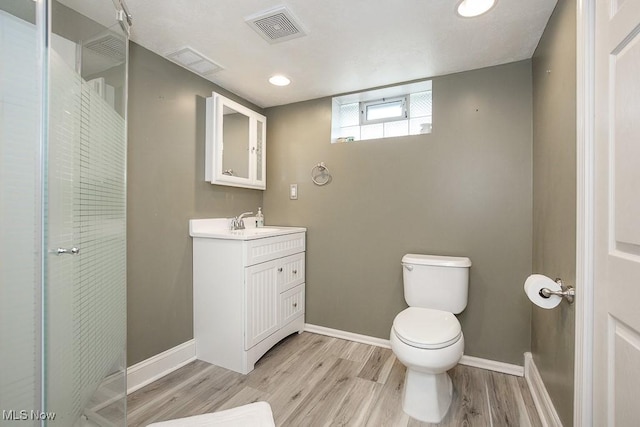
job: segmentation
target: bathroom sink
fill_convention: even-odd
[[[230,219],[224,218],[213,218],[211,219],[191,219],[189,225],[191,237],[238,240],[250,240],[301,232],[306,231],[306,228],[298,227],[288,227],[270,226],[257,228],[253,227],[249,227],[242,230],[229,230]]]

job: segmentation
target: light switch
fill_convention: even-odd
[[[298,189],[297,184],[290,184],[290,191],[289,195],[291,200],[297,200],[298,198]]]

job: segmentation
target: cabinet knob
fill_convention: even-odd
[[[283,268],[281,267],[277,269],[278,272],[282,272],[283,270]]]
[[[297,274],[297,270],[293,270],[292,272],[293,274]]]
[[[298,304],[297,303],[293,303],[293,306],[294,308],[297,307]]]

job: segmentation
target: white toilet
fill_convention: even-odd
[[[402,258],[405,301],[410,306],[395,317],[390,336],[391,347],[398,360],[407,367],[403,396],[403,410],[412,417],[418,420],[433,423],[439,423],[448,412],[452,397],[452,382],[446,371],[454,367],[463,355],[464,341],[459,321],[454,315],[463,311],[467,305],[470,259],[465,257],[452,257],[428,255],[407,254]]]

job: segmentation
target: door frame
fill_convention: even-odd
[[[576,88],[577,102],[576,109],[577,143],[576,160],[577,164],[576,273],[576,288],[574,378],[574,426],[593,426],[593,358],[594,326],[594,214],[594,182],[595,178],[594,157],[595,152],[594,137],[595,111],[595,0],[577,0],[577,25]]]

